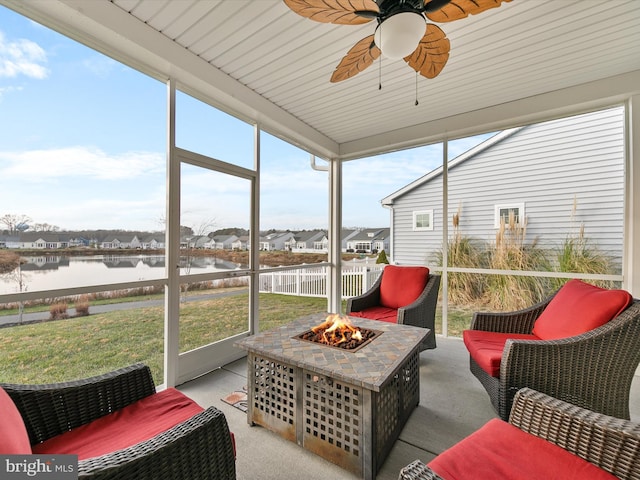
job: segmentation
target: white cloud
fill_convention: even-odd
[[[165,167],[164,154],[155,152],[127,152],[116,155],[111,155],[97,148],[81,146],[74,146],[65,148],[19,152],[0,152],[0,173],[5,179],[16,178],[25,181],[37,182],[41,180],[49,181],[53,178],[60,177],[89,177],[104,180],[129,179],[152,172],[164,171]]]
[[[45,50],[36,43],[26,39],[20,39],[13,41],[8,41],[2,32],[0,32],[0,77],[13,78],[23,75],[31,78],[42,79],[48,77],[49,71],[43,64],[47,62],[47,56]]]

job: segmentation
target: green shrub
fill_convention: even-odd
[[[389,262],[386,253],[384,249],[382,249],[379,253],[376,260],[376,264],[389,264]]]

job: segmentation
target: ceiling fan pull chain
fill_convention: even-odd
[[[419,105],[418,96],[418,73],[416,70],[415,87],[415,106],[417,106]]]

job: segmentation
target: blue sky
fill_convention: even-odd
[[[35,223],[45,223],[65,229],[98,229],[161,230],[165,204],[166,86],[107,57],[0,6],[0,217],[7,214],[26,215]],[[327,227],[327,172],[312,171],[307,153],[266,134],[262,136],[261,228],[306,229]],[[441,165],[442,147],[435,145],[344,163],[343,225],[349,227],[389,226],[389,212],[380,205],[379,200]],[[178,146],[246,167],[252,167],[252,127],[181,94],[177,108],[177,140]],[[199,225],[212,224],[217,228],[237,226],[248,228],[248,183],[185,167],[183,174],[182,223],[197,229]],[[452,142],[449,146],[450,157],[457,156],[487,136]]]

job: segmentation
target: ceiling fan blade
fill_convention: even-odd
[[[452,0],[437,11],[426,13],[427,18],[432,21],[440,23],[452,21],[465,18],[469,15],[474,15],[499,6],[504,2],[509,2],[512,0]]]
[[[337,66],[330,80],[333,84],[352,77],[364,70],[368,67],[380,56],[381,52],[374,42],[374,34],[364,38],[357,43],[350,49]]]
[[[436,11],[442,8],[450,2],[452,0],[425,0],[424,11],[426,14],[431,13]]]
[[[430,79],[434,78],[441,72],[449,58],[450,43],[445,34],[438,26],[431,24],[427,24],[426,32],[415,51],[410,55],[404,58],[408,65],[423,76]]]
[[[378,6],[374,0],[284,0],[284,3],[294,12],[302,16],[318,22],[325,23],[352,25],[357,25],[367,23],[374,19],[379,12]]]

